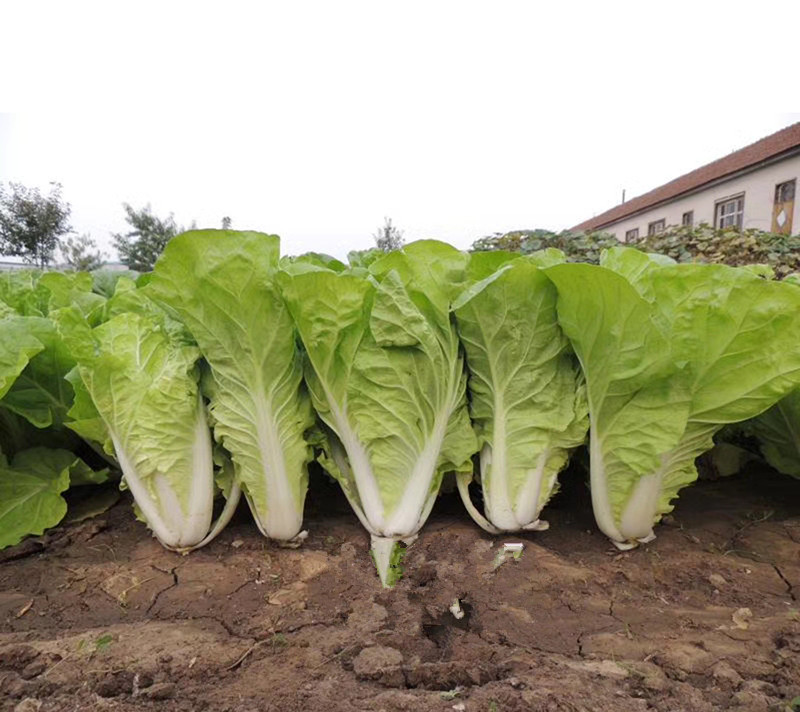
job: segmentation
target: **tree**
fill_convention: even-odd
[[[232,224],[232,220],[229,216],[225,216],[222,218],[221,225],[222,229],[227,230],[231,228]]]
[[[79,271],[90,271],[100,268],[104,264],[106,256],[98,247],[96,243],[88,234],[75,237],[70,236],[59,247],[62,259],[68,269]]]
[[[61,237],[71,232],[69,221],[71,206],[62,200],[61,192],[62,186],[58,183],[51,183],[50,195],[44,197],[37,188],[27,188],[21,184],[11,182],[5,190],[0,183],[0,254],[22,257],[24,261],[44,269],[50,264]]]
[[[167,218],[163,219],[154,215],[149,204],[139,210],[134,209],[130,204],[122,203],[126,214],[126,221],[133,229],[125,234],[117,233],[112,234],[114,245],[119,253],[121,262],[126,265],[129,269],[141,272],[147,272],[152,270],[155,263],[171,238],[184,231],[183,227],[177,225],[171,212]]]
[[[373,235],[377,248],[386,252],[400,249],[404,245],[403,235],[403,231],[399,230],[396,226],[393,226],[390,218],[386,217],[384,223]]]

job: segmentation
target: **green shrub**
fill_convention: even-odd
[[[772,268],[777,279],[781,279],[792,273],[800,271],[800,234],[792,236],[766,232],[754,229],[718,229],[704,223],[694,226],[673,226],[658,235],[646,236],[628,245],[646,252],[666,255],[679,262],[697,262],[726,264],[732,266],[763,264]],[[565,253],[568,261],[598,263],[602,250],[620,244],[614,236],[605,232],[576,233],[565,231],[558,233],[539,229],[535,230],[522,230],[480,238],[473,243],[472,251],[507,250],[525,254],[550,247],[558,248]]]

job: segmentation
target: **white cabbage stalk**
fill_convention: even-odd
[[[187,553],[209,543],[221,532],[231,519],[239,502],[241,491],[237,482],[233,483],[222,511],[212,527],[213,505],[215,488],[211,438],[202,401],[198,405],[194,441],[191,446],[189,484],[185,492],[179,494],[173,488],[167,475],[161,473],[151,474],[148,481],[138,474],[136,468],[125,453],[125,449],[113,430],[109,432],[125,483],[133,496],[141,514],[156,537],[165,548],[182,553]]]
[[[388,508],[381,494],[379,483],[366,450],[346,416],[346,407],[340,407],[329,393],[327,403],[330,408],[330,418],[325,421],[336,434],[329,434],[330,457],[336,465],[327,467],[337,473],[348,501],[362,524],[370,534],[372,555],[382,584],[390,588],[399,579],[402,550],[398,548],[399,542],[409,547],[417,538],[420,530],[426,521],[438,495],[437,468],[447,429],[447,422],[460,404],[463,408],[464,391],[462,373],[452,373],[448,380],[452,387],[430,433],[407,473],[397,472],[407,478],[399,499]],[[462,363],[457,358],[453,363],[460,372]]]

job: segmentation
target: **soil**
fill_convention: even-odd
[[[99,518],[61,527],[0,554],[0,709],[21,712],[176,710],[189,712],[398,711],[515,712],[525,710],[561,711],[790,710],[800,687],[800,482],[767,471],[701,483],[684,491],[676,509],[658,529],[655,542],[628,553],[618,553],[594,527],[587,487],[580,473],[567,472],[563,490],[547,510],[550,531],[493,539],[472,523],[452,494],[442,497],[419,539],[407,552],[404,577],[394,591],[382,590],[367,552],[368,538],[334,485],[316,478],[306,507],[309,537],[299,550],[281,549],[263,539],[243,510],[221,536],[207,548],[183,557],[164,551],[135,518],[125,498]],[[523,555],[493,567],[499,550],[504,541],[524,541]],[[449,608],[457,599],[464,617],[456,618]]]

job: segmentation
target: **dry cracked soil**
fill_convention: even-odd
[[[652,543],[627,553],[617,552],[595,528],[583,475],[569,470],[562,491],[548,509],[549,531],[502,538],[490,537],[471,522],[453,495],[443,495],[418,541],[406,551],[405,576],[394,591],[382,590],[367,552],[368,538],[334,485],[315,478],[307,506],[308,539],[299,550],[280,549],[262,538],[244,510],[216,541],[184,558],[163,550],[134,517],[125,498],[101,517],[62,527],[0,553],[0,711],[63,712],[76,710],[249,712],[340,711],[408,712],[633,711],[792,710],[800,691],[800,482],[761,470],[725,480],[702,481],[686,491]],[[495,567],[498,551],[506,541],[523,541],[524,553]],[[449,608],[457,599],[464,616],[458,619]]]

